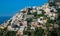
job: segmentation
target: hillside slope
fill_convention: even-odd
[[[41,28],[45,30],[47,30],[44,32],[46,32],[46,35],[45,36],[47,35],[47,32],[46,31],[48,30],[50,31],[54,29],[55,28],[59,28],[59,25],[56,23],[58,18],[58,11],[60,10],[56,10],[60,8],[56,6],[55,7],[55,3],[54,5],[49,3],[44,4],[46,5],[40,6],[35,6],[31,8],[25,8],[21,10],[19,11],[21,12],[19,12],[11,18],[9,18],[11,19],[1,25],[0,24],[0,28],[4,29],[4,28],[8,27],[6,28],[10,31],[18,31],[18,34],[19,32],[22,36],[23,32],[23,31],[27,31],[32,29],[35,30],[37,29],[35,28]],[[56,7],[57,7],[57,8],[56,9]]]

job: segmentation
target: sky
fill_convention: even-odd
[[[28,6],[32,6],[30,7],[36,6],[40,6],[48,2],[48,0],[0,0],[0,16],[12,16],[17,13],[19,13],[17,12],[24,8]]]

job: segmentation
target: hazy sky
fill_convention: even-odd
[[[47,0],[0,0],[0,16],[12,16],[18,12],[18,11],[27,6],[32,6],[30,7],[34,6],[38,6],[42,5],[47,2],[49,1]]]

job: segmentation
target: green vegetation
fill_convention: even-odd
[[[3,28],[5,29],[0,29],[0,36],[16,36],[16,31],[8,31],[7,28]]]
[[[16,31],[8,31],[6,35],[7,36],[16,36]]]
[[[32,18],[28,18],[26,19],[28,22],[32,22],[34,20]]]
[[[56,6],[55,2],[49,2],[49,6]]]
[[[27,15],[31,15],[31,12],[28,12]]]
[[[43,14],[39,14],[35,17],[40,18],[42,15],[43,17]]]
[[[60,8],[56,9],[58,10],[58,13],[60,13]]]
[[[42,28],[36,28],[35,33],[35,35],[33,36],[42,36],[44,31]]]

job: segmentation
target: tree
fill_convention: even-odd
[[[49,6],[56,6],[56,3],[54,2],[49,2]]]
[[[16,33],[18,32],[14,31],[7,31],[9,32],[5,35],[8,36],[16,36]]]
[[[3,34],[1,27],[0,30],[0,36],[4,35]]]
[[[42,36],[44,31],[42,28],[36,28],[35,32],[33,33],[35,33],[34,36]]]

